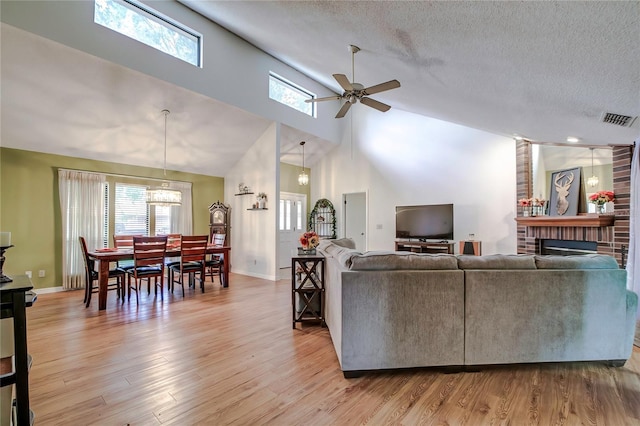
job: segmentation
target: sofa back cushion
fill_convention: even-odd
[[[318,250],[326,256],[335,258],[339,265],[348,268],[351,266],[351,258],[353,255],[357,255],[361,254],[361,252],[351,248],[344,247],[340,245],[334,243],[334,240],[321,240],[318,246]]]
[[[458,266],[455,256],[446,254],[423,254],[403,252],[373,251],[362,254],[352,255],[350,269],[353,270],[457,270]]]
[[[350,249],[356,249],[355,241],[353,239],[349,238],[343,238],[339,239],[331,240],[332,243],[336,245]]]
[[[613,256],[594,254],[589,254],[585,255],[560,256],[556,255],[535,255],[535,262],[538,269],[619,269],[619,265]]]
[[[495,254],[491,255],[476,256],[470,255],[460,255],[457,257],[459,269],[472,269],[476,270],[493,269],[536,269],[535,257],[532,255],[516,255]]]

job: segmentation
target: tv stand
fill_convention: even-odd
[[[395,251],[407,251],[417,253],[439,253],[454,254],[454,242],[427,241],[417,240],[419,241],[406,240],[404,241],[395,241]]]

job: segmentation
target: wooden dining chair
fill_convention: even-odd
[[[114,248],[119,249],[128,249],[133,250],[133,238],[136,236],[144,236],[141,234],[135,234],[115,235],[114,233],[113,238]],[[117,267],[125,270],[133,267],[133,260],[123,260],[117,262]]]
[[[223,273],[224,263],[225,260],[223,255],[210,255],[207,259],[205,263],[206,269],[206,275],[210,276],[213,283],[214,279],[214,275],[217,274],[221,285],[224,285],[223,277],[224,277]],[[218,233],[212,234],[212,238],[211,245],[224,246],[226,239],[226,234]]]
[[[180,244],[181,250],[181,256],[179,261],[167,264],[170,274],[169,281],[170,289],[172,293],[174,288],[174,282],[180,284],[182,288],[182,294],[184,298],[184,275],[188,273],[189,281],[189,286],[193,285],[195,289],[195,280],[199,279],[202,292],[204,292],[205,268],[205,262],[208,239],[208,235],[186,236],[182,235]],[[176,281],[174,273],[178,274]],[[196,277],[199,273],[199,278]]]
[[[133,237],[133,246],[134,266],[126,271],[128,278],[128,298],[130,301],[131,290],[136,290],[136,303],[139,303],[140,282],[146,279],[148,294],[150,294],[150,288],[151,278],[154,278],[155,295],[159,286],[163,298],[163,290],[165,266],[165,257],[167,241],[167,236],[143,237]],[[133,277],[135,286],[130,285]],[[160,282],[158,283],[158,277]]]
[[[173,233],[169,234],[157,234],[157,236],[167,236],[167,248],[168,250],[179,246],[180,244],[182,234],[178,233]],[[165,257],[165,267],[168,267],[169,263],[174,263],[179,261],[179,257],[171,256],[173,257]]]
[[[98,283],[99,279],[99,275],[95,268],[95,261],[89,257],[86,241],[84,237],[80,236],[79,240],[84,259],[85,269],[85,287],[84,298],[85,308],[90,305],[92,294],[99,292],[99,287]],[[116,290],[118,297],[124,301],[125,291],[124,285],[125,271],[119,268],[109,269],[109,280],[115,278],[116,281],[108,284],[107,290]]]

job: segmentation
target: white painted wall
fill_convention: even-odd
[[[394,250],[395,228],[395,205],[408,205],[454,203],[454,240],[465,240],[471,232],[482,242],[483,254],[498,253],[516,253],[516,200],[515,143],[512,139],[395,109],[383,114],[362,105],[356,105],[349,113],[353,121],[353,141],[349,129],[345,132],[343,143],[313,167],[311,172],[312,202],[325,196],[335,204],[338,219],[342,217],[342,193],[369,191],[368,220],[368,250]],[[338,221],[338,233],[343,236],[343,224]]]
[[[279,175],[277,171],[279,164],[279,141],[280,123],[273,123],[225,177],[225,202],[231,206],[231,260],[232,272],[272,280],[277,280],[277,198],[279,194]],[[248,210],[256,201],[256,195],[260,192],[265,192],[268,198],[267,205],[268,210]],[[241,182],[249,186],[254,195],[235,196],[238,192],[238,186]]]
[[[15,1],[3,0],[0,4],[1,9],[0,16],[3,22],[121,65],[144,73],[240,108],[271,120],[277,121],[335,143],[339,140],[343,123],[333,118],[338,105],[337,101],[318,103],[318,118],[312,118],[270,99],[268,95],[268,73],[272,71],[302,86],[321,97],[333,95],[331,91],[303,74],[279,61],[185,6],[175,1],[142,1],[151,7],[202,34],[203,38],[203,67],[199,68],[174,58],[93,22],[94,1]]]

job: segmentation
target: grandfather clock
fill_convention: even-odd
[[[212,242],[214,234],[224,234],[225,238],[224,245],[229,245],[231,240],[230,235],[231,228],[230,223],[231,217],[230,213],[231,207],[218,201],[209,206],[210,220],[210,224],[209,241]]]

